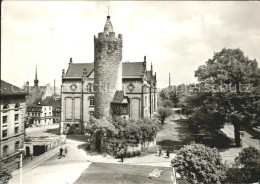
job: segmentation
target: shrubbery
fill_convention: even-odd
[[[92,136],[96,135],[100,136],[104,136],[108,138],[129,139],[133,139],[137,141],[135,142],[140,142],[143,140],[151,140],[155,137],[157,132],[160,130],[161,126],[159,122],[157,120],[153,119],[145,119],[135,120],[131,119],[127,120],[119,117],[118,118],[112,119],[99,119],[91,118],[91,119],[87,126],[86,131],[90,133]]]
[[[91,135],[92,144],[95,144],[97,149],[99,149],[98,146],[97,140],[103,140],[104,147],[109,154],[117,156],[124,154],[124,157],[131,157],[135,156],[140,155],[141,151],[139,150],[129,150],[130,146],[128,145],[134,145],[134,147],[139,143],[146,141],[153,141],[155,137],[157,132],[161,129],[161,125],[157,120],[153,119],[145,119],[135,120],[131,119],[127,120],[119,117],[112,119],[99,119],[91,118],[91,119],[86,128],[86,132],[90,133]],[[107,141],[109,140],[114,140],[111,142]],[[124,149],[124,153],[120,153],[123,151]]]
[[[239,156],[235,158],[235,165],[227,171],[227,178],[226,183],[255,183],[260,182],[260,159],[259,161],[260,156],[260,152],[256,149],[252,147],[247,148],[243,149],[241,153],[239,153]]]
[[[79,134],[80,132],[80,130],[78,126],[80,125],[76,124],[72,124],[69,128],[67,135],[68,134]]]
[[[170,162],[172,162],[172,166],[175,167],[177,172],[185,179],[191,183],[216,183],[217,181],[221,181],[225,180],[226,176],[226,169],[224,165],[223,165],[221,161],[221,157],[216,148],[211,148],[201,144],[190,144],[192,145],[187,145],[178,151],[176,157]]]
[[[0,183],[7,184],[8,182],[12,177],[11,173],[6,167],[3,163],[0,162]]]

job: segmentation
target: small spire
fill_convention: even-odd
[[[113,27],[110,19],[109,12],[108,13],[108,14],[106,22],[104,28],[104,33],[108,34],[107,35],[111,32],[113,32]]]
[[[109,16],[109,4],[108,6],[108,18]]]
[[[37,80],[37,66],[36,64],[36,69],[35,80]]]
[[[36,71],[35,75],[34,86],[38,86],[39,81],[37,77],[37,64],[36,66]]]

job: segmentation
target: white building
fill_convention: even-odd
[[[42,106],[39,104],[35,105],[29,106],[27,108],[27,113],[29,124],[33,124],[37,126],[43,126],[53,124],[53,117],[52,110],[52,106]]]

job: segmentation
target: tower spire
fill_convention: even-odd
[[[109,15],[109,4],[108,6],[108,17]]]
[[[104,28],[104,33],[108,34],[107,35],[111,32],[113,32],[113,27],[110,19],[109,10],[109,5],[108,8],[108,14],[106,22]]]
[[[37,64],[36,67],[36,71],[35,75],[34,86],[38,86],[38,83],[39,81],[37,77]]]

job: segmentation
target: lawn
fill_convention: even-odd
[[[122,164],[100,163],[92,163],[82,174],[74,184],[110,184],[147,184],[145,183],[154,184],[171,184],[172,182],[171,180],[172,168],[168,167],[160,167],[144,166],[132,165]],[[157,178],[155,177],[148,178],[149,173],[156,169],[163,170],[163,171],[160,177]]]

